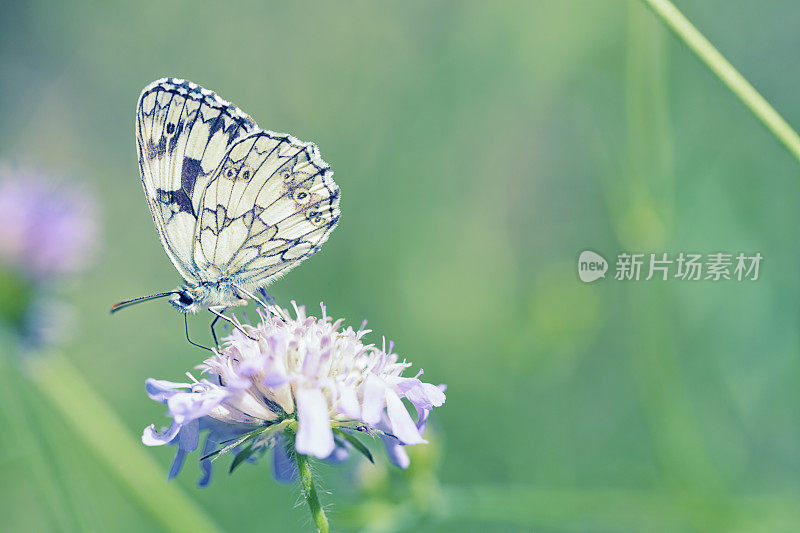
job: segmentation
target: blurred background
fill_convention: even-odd
[[[448,383],[448,402],[434,413],[430,447],[417,447],[409,473],[352,461],[343,469],[319,469],[333,530],[394,531],[791,531],[800,528],[799,338],[798,163],[727,90],[639,2],[241,2],[3,2],[0,17],[0,162],[11,168],[33,168],[60,184],[94,194],[97,214],[96,247],[86,269],[49,286],[47,295],[72,308],[69,331],[55,349],[85,386],[58,377],[13,379],[14,344],[7,329],[0,467],[0,529],[8,531],[157,531],[169,529],[97,451],[116,439],[159,467],[153,494],[162,488],[174,450],[138,444],[145,425],[166,423],[164,408],[144,396],[146,377],[178,381],[206,356],[184,340],[182,318],[163,300],[109,316],[108,307],[119,300],[173,288],[181,280],[159,244],[141,189],[134,142],[134,108],[141,88],[161,76],[184,77],[212,89],[250,114],[260,126],[316,142],[342,190],[342,221],[320,253],[269,289],[282,304],[297,300],[315,311],[323,300],[331,313],[356,326],[367,317],[376,343],[384,335],[434,383]],[[679,7],[791,124],[800,125],[799,4],[782,1],[681,0]],[[311,531],[297,488],[279,485],[270,478],[268,461],[227,474],[222,466],[208,489],[195,488],[199,470],[195,454],[169,488],[206,513],[196,520],[226,530]],[[760,252],[764,259],[756,282],[600,281],[586,285],[577,278],[577,256],[588,248],[612,261],[618,252]],[[92,411],[72,395],[92,393],[122,431],[113,438],[91,426]],[[194,336],[206,335],[208,316],[191,320]],[[8,289],[2,307],[15,308]]]

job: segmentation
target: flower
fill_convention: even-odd
[[[0,327],[7,328],[16,335],[21,353],[28,354],[41,351],[43,347],[63,339],[71,329],[73,314],[72,309],[57,297],[63,275],[75,273],[89,263],[97,238],[96,210],[93,196],[84,187],[66,183],[57,185],[55,181],[41,172],[29,169],[16,169],[0,163],[0,299],[4,304],[0,310]]]
[[[368,332],[365,321],[357,331],[350,327],[342,329],[342,319],[333,321],[321,303],[322,319],[306,316],[305,308],[292,302],[296,317],[259,310],[260,322],[257,326],[239,324],[219,349],[199,367],[204,377],[198,381],[189,374],[191,384],[147,379],[146,389],[151,398],[167,405],[172,424],[160,432],[152,425],[144,430],[142,441],[147,445],[173,444],[178,446],[169,477],[177,475],[187,454],[198,447],[200,430],[208,431],[201,459],[204,474],[200,481],[201,486],[209,483],[212,457],[227,452],[236,452],[233,468],[244,459],[253,460],[256,454],[272,448],[274,475],[280,480],[290,480],[296,473],[295,453],[336,462],[346,458],[349,448],[353,447],[369,456],[369,451],[354,437],[358,432],[379,435],[384,442],[390,461],[405,469],[410,460],[402,447],[426,442],[422,437],[430,411],[445,402],[444,387],[420,381],[421,370],[413,377],[401,376],[411,363],[399,361],[392,342],[379,348],[361,341]],[[411,403],[417,411],[416,421],[407,411],[403,398]]]
[[[76,272],[86,265],[96,240],[95,206],[92,198],[82,189],[72,186],[59,186],[40,173],[30,170],[15,170],[3,165],[0,169],[0,261],[13,268],[27,277],[46,278]]]

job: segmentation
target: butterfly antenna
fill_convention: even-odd
[[[130,306],[136,304],[151,300],[168,296],[179,293],[176,291],[170,291],[157,294],[140,297],[120,302],[113,305],[110,310],[112,314],[122,309]]]

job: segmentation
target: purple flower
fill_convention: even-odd
[[[401,376],[410,363],[399,361],[391,343],[381,348],[361,342],[368,329],[341,328],[342,320],[333,321],[321,306],[322,318],[307,317],[304,308],[293,303],[296,319],[285,319],[260,311],[261,322],[257,326],[241,325],[248,337],[237,330],[223,342],[223,346],[200,366],[204,378],[187,384],[149,379],[145,387],[150,397],[167,405],[172,424],[158,432],[153,425],[145,429],[142,441],[147,445],[173,444],[179,446],[169,477],[178,474],[186,454],[198,448],[198,431],[208,430],[201,463],[205,474],[200,485],[208,482],[212,457],[229,451],[249,460],[269,448],[273,449],[273,470],[276,478],[287,481],[295,475],[294,453],[308,455],[334,462],[343,461],[357,431],[377,435],[384,440],[390,460],[402,468],[408,467],[408,458],[402,447],[426,442],[422,436],[429,412],[445,402],[444,388],[420,381],[421,371],[414,377]],[[418,411],[416,419],[407,411],[404,398]]]
[[[20,353],[29,354],[40,352],[43,348],[65,338],[71,329],[73,313],[69,306],[59,301],[57,295],[59,284],[55,283],[65,274],[73,273],[85,266],[90,259],[97,237],[94,203],[87,191],[72,184],[57,185],[45,176],[30,170],[16,169],[0,164],[0,299],[5,305],[0,310],[0,326],[8,326],[16,335]]]
[[[24,275],[35,279],[48,278],[77,271],[86,265],[96,240],[95,207],[92,199],[85,191],[74,187],[60,186],[31,170],[13,170],[7,167],[0,167],[0,262],[13,267]]]

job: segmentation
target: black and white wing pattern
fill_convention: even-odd
[[[188,281],[201,282],[205,277],[197,268],[192,258],[193,238],[203,194],[209,181],[230,148],[236,141],[257,130],[255,122],[239,109],[210,91],[186,80],[165,77],[148,85],[142,92],[137,105],[136,134],[140,170],[146,197],[162,244],[179,273]]]
[[[282,275],[320,249],[338,222],[340,192],[329,167],[320,157],[315,145],[302,142],[291,136],[262,130],[244,137],[233,144],[219,168],[207,185],[203,198],[198,227],[195,235],[194,262],[201,271],[208,272],[212,278],[229,278],[246,286],[263,286]]]
[[[138,103],[136,131],[141,175],[146,195],[162,244],[181,275],[189,282],[234,282],[246,287],[264,286],[318,251],[338,223],[340,193],[329,167],[321,158],[314,144],[302,142],[292,136],[260,129],[248,115],[210,91],[185,80],[166,78],[152,83],[143,91]]]

